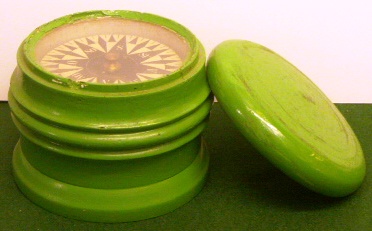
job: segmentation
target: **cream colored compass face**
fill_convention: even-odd
[[[138,36],[118,34],[100,34],[71,40],[63,44],[56,47],[45,54],[41,59],[40,64],[48,71],[52,73],[75,81],[108,84],[114,84],[147,81],[163,77],[172,73],[179,69],[182,65],[182,60],[178,54],[172,49],[166,45],[153,40]]]

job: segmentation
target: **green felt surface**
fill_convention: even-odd
[[[93,223],[74,220],[55,215],[35,205],[23,196],[13,181],[11,170],[12,151],[18,139],[18,133],[10,119],[9,108],[7,102],[0,102],[0,231],[27,230],[200,230],[351,230],[365,231],[372,230],[372,104],[337,104],[338,107],[350,123],[360,141],[366,157],[367,165],[367,176],[361,188],[354,194],[345,198],[337,199],[325,197],[309,191],[287,177],[275,168],[258,153],[240,134],[231,122],[221,110],[217,102],[213,107],[209,126],[205,133],[205,137],[211,157],[210,170],[207,183],[199,195],[187,204],[168,214],[155,218],[137,222],[111,224]]]

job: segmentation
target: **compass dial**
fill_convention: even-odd
[[[40,63],[47,70],[53,73],[76,81],[98,83],[118,83],[141,82],[159,78],[172,73],[181,67],[182,61],[178,54],[173,50],[165,45],[153,40],[137,36],[114,34],[107,34],[103,35],[96,35],[72,40],[49,51],[42,59]]]
[[[104,17],[102,18],[78,20],[52,29],[39,40],[35,49],[35,57],[41,67],[50,73],[79,82],[86,82],[96,84],[123,84],[137,82],[144,82],[164,77],[173,73],[181,68],[188,56],[191,48],[184,38],[174,31],[163,26],[147,22],[111,17]]]

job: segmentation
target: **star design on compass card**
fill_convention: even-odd
[[[182,64],[182,60],[176,52],[167,46],[156,41],[138,36],[124,35],[115,35],[96,35],[72,40],[48,52],[41,60],[41,64],[46,70],[63,77],[71,79],[75,81],[97,83],[112,84],[136,82],[143,82],[163,77],[172,73],[180,68]]]

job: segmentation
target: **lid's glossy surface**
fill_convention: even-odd
[[[338,197],[347,195],[355,191],[363,181],[365,174],[365,160],[359,143],[354,133],[342,115],[334,105],[321,91],[316,85],[294,66],[274,52],[260,45],[251,42],[239,40],[233,40],[224,42],[215,48],[210,56],[208,66],[208,76],[211,87],[222,107],[247,139],[267,158],[276,166],[296,181],[313,190],[328,196]]]

